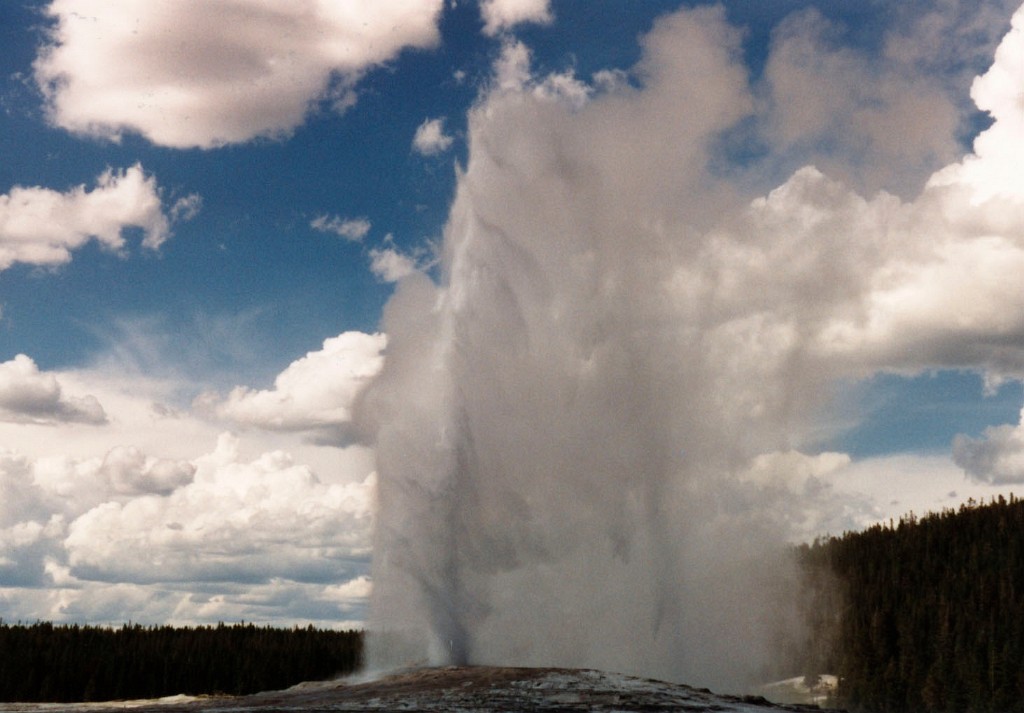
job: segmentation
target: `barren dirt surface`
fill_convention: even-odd
[[[242,697],[226,697],[77,705],[58,704],[27,706],[0,704],[0,711],[51,711],[101,713],[130,710],[136,713],[221,713],[305,711],[404,711],[506,713],[517,711],[537,713],[580,711],[637,711],[744,712],[809,710],[799,706],[777,706],[757,698],[720,696],[703,689],[589,670],[489,667],[418,668],[363,682],[348,680],[302,684],[287,690]]]

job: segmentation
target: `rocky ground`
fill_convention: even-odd
[[[581,711],[653,712],[668,711],[743,713],[819,710],[806,707],[774,705],[761,698],[720,696],[703,689],[590,670],[490,667],[426,668],[400,672],[369,681],[347,680],[303,684],[287,690],[240,697],[173,698],[160,700],[92,704],[0,705],[0,710],[22,713],[48,711],[102,713],[129,709],[136,713],[224,713],[305,711],[382,711],[466,713],[505,713],[518,712],[545,713]]]

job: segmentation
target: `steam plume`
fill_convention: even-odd
[[[383,318],[390,341],[384,370],[364,398],[360,419],[375,433],[380,481],[373,596],[375,628],[402,632],[434,662],[585,665],[735,689],[765,662],[791,581],[781,550],[792,494],[772,479],[772,468],[845,459],[804,456],[797,451],[811,442],[810,420],[834,378],[955,364],[991,369],[993,354],[948,349],[986,326],[986,313],[959,333],[930,329],[929,312],[943,306],[913,299],[915,290],[948,260],[964,265],[957,252],[983,247],[955,207],[970,207],[954,170],[909,204],[883,192],[869,201],[809,166],[766,196],[752,200],[715,170],[724,131],[751,116],[755,105],[739,52],[739,33],[725,22],[722,9],[702,8],[665,17],[644,40],[644,58],[635,71],[640,88],[612,74],[601,77],[601,94],[566,74],[536,80],[507,66],[525,57],[521,46],[509,47],[499,73],[522,79],[498,84],[470,114],[470,152],[446,229],[441,283],[417,274],[402,281]],[[889,330],[907,321],[920,325],[917,331]],[[886,298],[909,290],[909,304]],[[1019,259],[1018,245],[999,245]],[[939,200],[954,207],[934,213]]]

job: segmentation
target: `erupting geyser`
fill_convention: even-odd
[[[783,577],[770,543],[781,541],[733,476],[746,459],[776,437],[795,404],[778,388],[797,345],[747,343],[765,335],[764,325],[721,310],[702,263],[702,231],[732,199],[706,172],[709,142],[749,110],[744,70],[732,61],[737,39],[716,10],[701,10],[665,20],[648,38],[642,90],[623,84],[585,102],[586,88],[574,81],[498,84],[471,114],[471,151],[446,228],[442,285],[417,276],[401,284],[384,317],[389,343],[386,368],[364,403],[364,417],[373,420],[379,464],[379,519],[375,544],[374,628],[393,633],[386,641],[422,634],[420,657],[442,662],[591,666],[715,684],[732,684],[758,664]],[[502,62],[512,64],[520,47],[511,46]],[[383,643],[370,657],[389,655]]]
[[[812,167],[801,168],[777,188],[728,162],[725,134],[753,116],[755,105],[736,31],[719,8],[704,7],[665,17],[643,40],[644,57],[631,74],[607,71],[587,86],[568,74],[531,79],[526,48],[510,42],[496,65],[494,81],[470,115],[470,150],[445,232],[440,280],[414,275],[400,284],[383,318],[390,339],[384,368],[359,405],[359,421],[374,437],[378,456],[379,502],[375,549],[371,658],[377,664],[410,662],[586,666],[735,690],[776,653],[775,633],[791,630],[792,572],[783,554],[795,494],[779,482],[847,458],[839,454],[803,455],[820,395],[833,380],[890,368],[907,372],[939,365],[989,368],[994,363],[983,348],[959,349],[989,317],[949,321],[931,287],[947,268],[964,281],[976,273],[959,269],[962,246],[1020,262],[1014,243],[984,237],[1014,224],[971,222],[973,180],[991,159],[982,155],[968,174],[951,165],[911,203],[881,192],[869,200]],[[977,280],[978,299],[1003,284]],[[998,294],[1020,296],[1018,279]]]

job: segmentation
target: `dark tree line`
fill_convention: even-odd
[[[176,628],[167,626],[151,627],[130,624],[116,629],[99,627],[42,623],[13,625],[0,621],[0,701],[57,702],[114,700],[156,697],[179,694],[244,694],[285,688],[303,681],[325,679],[355,671],[361,665],[363,637],[358,631],[328,631],[309,628],[280,629],[243,624]]]
[[[974,503],[918,519],[912,514],[895,523],[818,541],[799,550],[807,576],[812,625],[819,648],[805,652],[804,670],[836,672],[840,678],[837,703],[851,710],[878,713],[959,713],[1024,711],[1024,502],[1011,495],[1008,500],[1001,497],[984,506]]]

